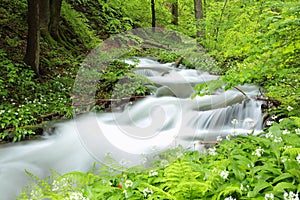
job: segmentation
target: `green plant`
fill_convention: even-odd
[[[273,195],[274,199],[286,199],[288,195],[298,195],[300,191],[300,176],[299,172],[300,166],[300,145],[299,147],[300,133],[299,118],[290,119],[286,118],[279,123],[274,123],[269,129],[257,136],[251,135],[243,136],[239,136],[231,140],[225,139],[217,146],[209,148],[206,153],[192,152],[187,152],[181,148],[175,149],[171,149],[154,157],[153,166],[149,168],[144,168],[136,167],[124,170],[122,166],[117,166],[116,162],[108,158],[107,159],[115,169],[103,165],[99,170],[97,174],[73,172],[58,176],[54,175],[53,181],[47,181],[38,179],[37,183],[32,185],[30,194],[23,193],[21,199],[32,197],[31,194],[38,194],[44,197],[53,198],[60,194],[60,198],[68,198],[69,192],[78,191],[87,199],[175,199],[225,199],[230,197],[237,199],[263,199]],[[57,184],[59,180],[64,180],[63,184]],[[53,190],[57,185],[57,189]]]

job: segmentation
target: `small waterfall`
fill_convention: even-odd
[[[144,75],[155,84],[151,87],[155,96],[148,97],[126,107],[124,111],[100,114],[91,113],[73,120],[57,124],[57,128],[55,134],[45,137],[38,141],[32,141],[0,146],[0,199],[11,200],[28,182],[28,176],[24,173],[25,169],[40,177],[49,176],[49,169],[53,169],[60,173],[64,173],[75,170],[82,171],[88,171],[94,162],[105,164],[105,157],[109,155],[125,167],[145,164],[148,158],[157,153],[180,145],[188,150],[202,149],[198,141],[215,141],[218,135],[224,137],[230,134],[246,134],[251,132],[258,133],[262,128],[262,122],[261,103],[252,99],[248,99],[240,92],[235,89],[193,99],[189,98],[193,91],[193,85],[218,78],[206,72],[184,69],[172,68],[172,63],[162,64],[150,59],[142,58],[136,69],[136,73]],[[239,86],[250,98],[258,94],[258,88],[250,85]]]

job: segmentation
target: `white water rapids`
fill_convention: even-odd
[[[73,120],[58,124],[55,133],[40,140],[4,145],[0,146],[0,200],[7,200],[14,199],[28,182],[28,176],[24,173],[25,169],[41,178],[50,174],[48,169],[53,169],[60,173],[64,173],[75,170],[88,171],[95,161],[103,164],[104,157],[108,154],[116,160],[127,166],[131,166],[144,164],[145,155],[151,155],[180,145],[189,150],[201,150],[202,146],[198,141],[216,141],[217,136],[224,137],[235,132],[239,134],[246,134],[253,131],[258,132],[262,129],[262,120],[261,103],[251,99],[247,99],[240,91],[230,90],[192,99],[190,97],[193,91],[193,85],[218,78],[208,73],[194,70],[173,68],[171,63],[162,64],[150,59],[142,58],[136,69],[136,74],[142,74],[155,83],[151,86],[154,90],[155,95],[146,98],[126,107],[123,112],[118,112],[98,114],[91,113]],[[258,95],[258,87],[248,85],[239,87],[250,97]]]

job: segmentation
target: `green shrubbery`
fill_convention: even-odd
[[[59,69],[59,71],[52,71],[52,75],[50,79],[48,78],[47,82],[37,84],[37,80],[33,71],[30,67],[23,64],[17,64],[6,58],[6,53],[2,51],[0,54],[2,67],[0,81],[1,94],[0,115],[1,122],[0,125],[0,136],[1,140],[8,140],[17,141],[26,138],[30,134],[34,134],[33,130],[42,127],[42,125],[36,127],[36,123],[40,123],[47,119],[51,119],[56,116],[64,116],[68,117],[72,116],[72,109],[70,99],[70,92],[72,87],[74,74],[77,71],[73,69]],[[62,76],[62,74],[66,74],[69,76]]]
[[[238,137],[232,140],[223,138],[219,145],[209,148],[206,153],[192,152],[186,152],[180,148],[168,151],[157,156],[152,167],[145,169],[137,167],[124,170],[122,166],[117,167],[111,160],[113,168],[102,166],[101,170],[85,173],[73,172],[61,175],[54,172],[51,180],[42,180],[30,174],[34,181],[28,193],[23,193],[20,199],[42,199],[46,198],[57,199],[105,199],[231,199],[266,199],[289,199],[286,195],[298,194],[300,190],[300,147],[299,143],[300,135],[300,118],[289,119],[285,118],[279,123],[274,122],[268,130],[258,136],[251,135]]]
[[[271,98],[279,100],[283,105],[275,113],[282,115],[299,116],[300,84],[298,75],[300,72],[299,64],[300,42],[300,26],[299,16],[300,8],[298,2],[294,1],[285,2],[279,1],[249,2],[240,1],[235,3],[229,2],[223,14],[225,18],[219,23],[218,34],[212,26],[212,22],[217,17],[207,14],[206,25],[206,38],[203,42],[204,45],[219,62],[219,64],[227,69],[226,75],[221,78],[228,88],[238,85],[242,85],[246,83],[250,83],[258,85],[267,90],[266,95]],[[197,86],[198,95],[204,86]],[[216,2],[211,4],[213,8],[221,3]],[[215,9],[207,12],[210,13],[215,13]]]
[[[201,63],[195,68],[208,70],[215,73],[227,73],[220,80],[209,84],[211,91],[225,83],[228,88],[241,84],[250,83],[256,84],[266,89],[268,96],[282,102],[281,107],[275,112],[280,118],[290,116],[279,123],[273,122],[272,126],[259,136],[240,136],[233,140],[224,140],[218,145],[209,149],[206,154],[195,152],[186,152],[181,149],[171,150],[160,156],[168,159],[161,160],[155,157],[153,167],[149,169],[134,168],[124,171],[121,166],[115,170],[103,167],[100,171],[87,173],[73,172],[61,175],[54,172],[51,179],[42,180],[29,173],[35,181],[29,191],[22,194],[20,199],[144,199],[274,199],[288,199],[288,197],[300,192],[299,179],[300,154],[299,137],[300,132],[299,105],[299,51],[300,45],[299,14],[300,8],[297,1],[285,1],[269,0],[265,1],[225,1],[208,1],[204,6],[206,19],[202,22],[206,35],[200,42],[218,62],[207,59],[207,63],[194,56],[196,62]],[[111,34],[119,33],[134,27],[150,27],[151,18],[148,1],[102,1],[64,1],[62,9],[62,31],[68,44],[60,46],[49,45],[44,37],[41,41],[41,65],[45,73],[42,80],[37,79],[31,69],[22,63],[25,47],[25,20],[27,6],[25,1],[6,1],[0,9],[3,13],[1,20],[1,44],[0,60],[0,140],[13,141],[21,140],[32,134],[37,124],[64,116],[71,117],[73,110],[70,97],[75,76],[83,56],[78,51],[86,51],[96,45],[99,40],[95,37],[107,38]],[[146,87],[133,88],[132,81],[142,83],[144,79],[133,74],[132,67],[123,63],[115,62],[102,75],[97,92],[98,98],[114,98],[111,93],[115,92],[123,97],[134,94],[143,95],[149,92]],[[196,31],[191,0],[179,1],[180,13],[179,26],[170,25],[171,15],[168,5],[172,2],[166,0],[156,4],[157,8],[158,26],[179,30],[190,36],[194,36]],[[180,55],[161,52],[156,53],[161,61],[172,62]],[[125,74],[128,75],[124,85],[121,81]],[[205,87],[197,86],[198,94]],[[183,60],[183,64],[190,64],[189,60]],[[79,46],[71,48],[71,44]],[[111,90],[104,91],[107,86]],[[118,89],[117,93],[111,89]]]

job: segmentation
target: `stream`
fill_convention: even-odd
[[[225,140],[227,135],[238,134],[259,133],[262,129],[262,118],[261,103],[253,98],[259,94],[258,87],[251,85],[238,86],[248,97],[235,89],[224,91],[217,91],[213,94],[190,99],[194,85],[218,78],[219,77],[208,73],[190,69],[184,69],[184,67],[175,68],[172,63],[161,64],[151,58],[139,58],[140,62],[135,69],[136,73],[146,77],[155,84],[149,86],[153,92],[151,96],[128,105],[122,111],[98,114],[90,113],[72,120],[59,123],[56,126],[55,133],[47,135],[37,141],[22,142],[14,144],[0,145],[0,199],[7,200],[14,199],[28,182],[29,177],[24,173],[25,169],[39,177],[44,177],[50,174],[49,169],[53,169],[60,173],[64,173],[76,170],[81,171],[88,171],[95,162],[110,165],[104,160],[108,155],[121,165],[125,167],[150,164],[152,155],[180,146],[189,151],[197,150],[205,152],[205,143],[215,142],[220,135]]]

